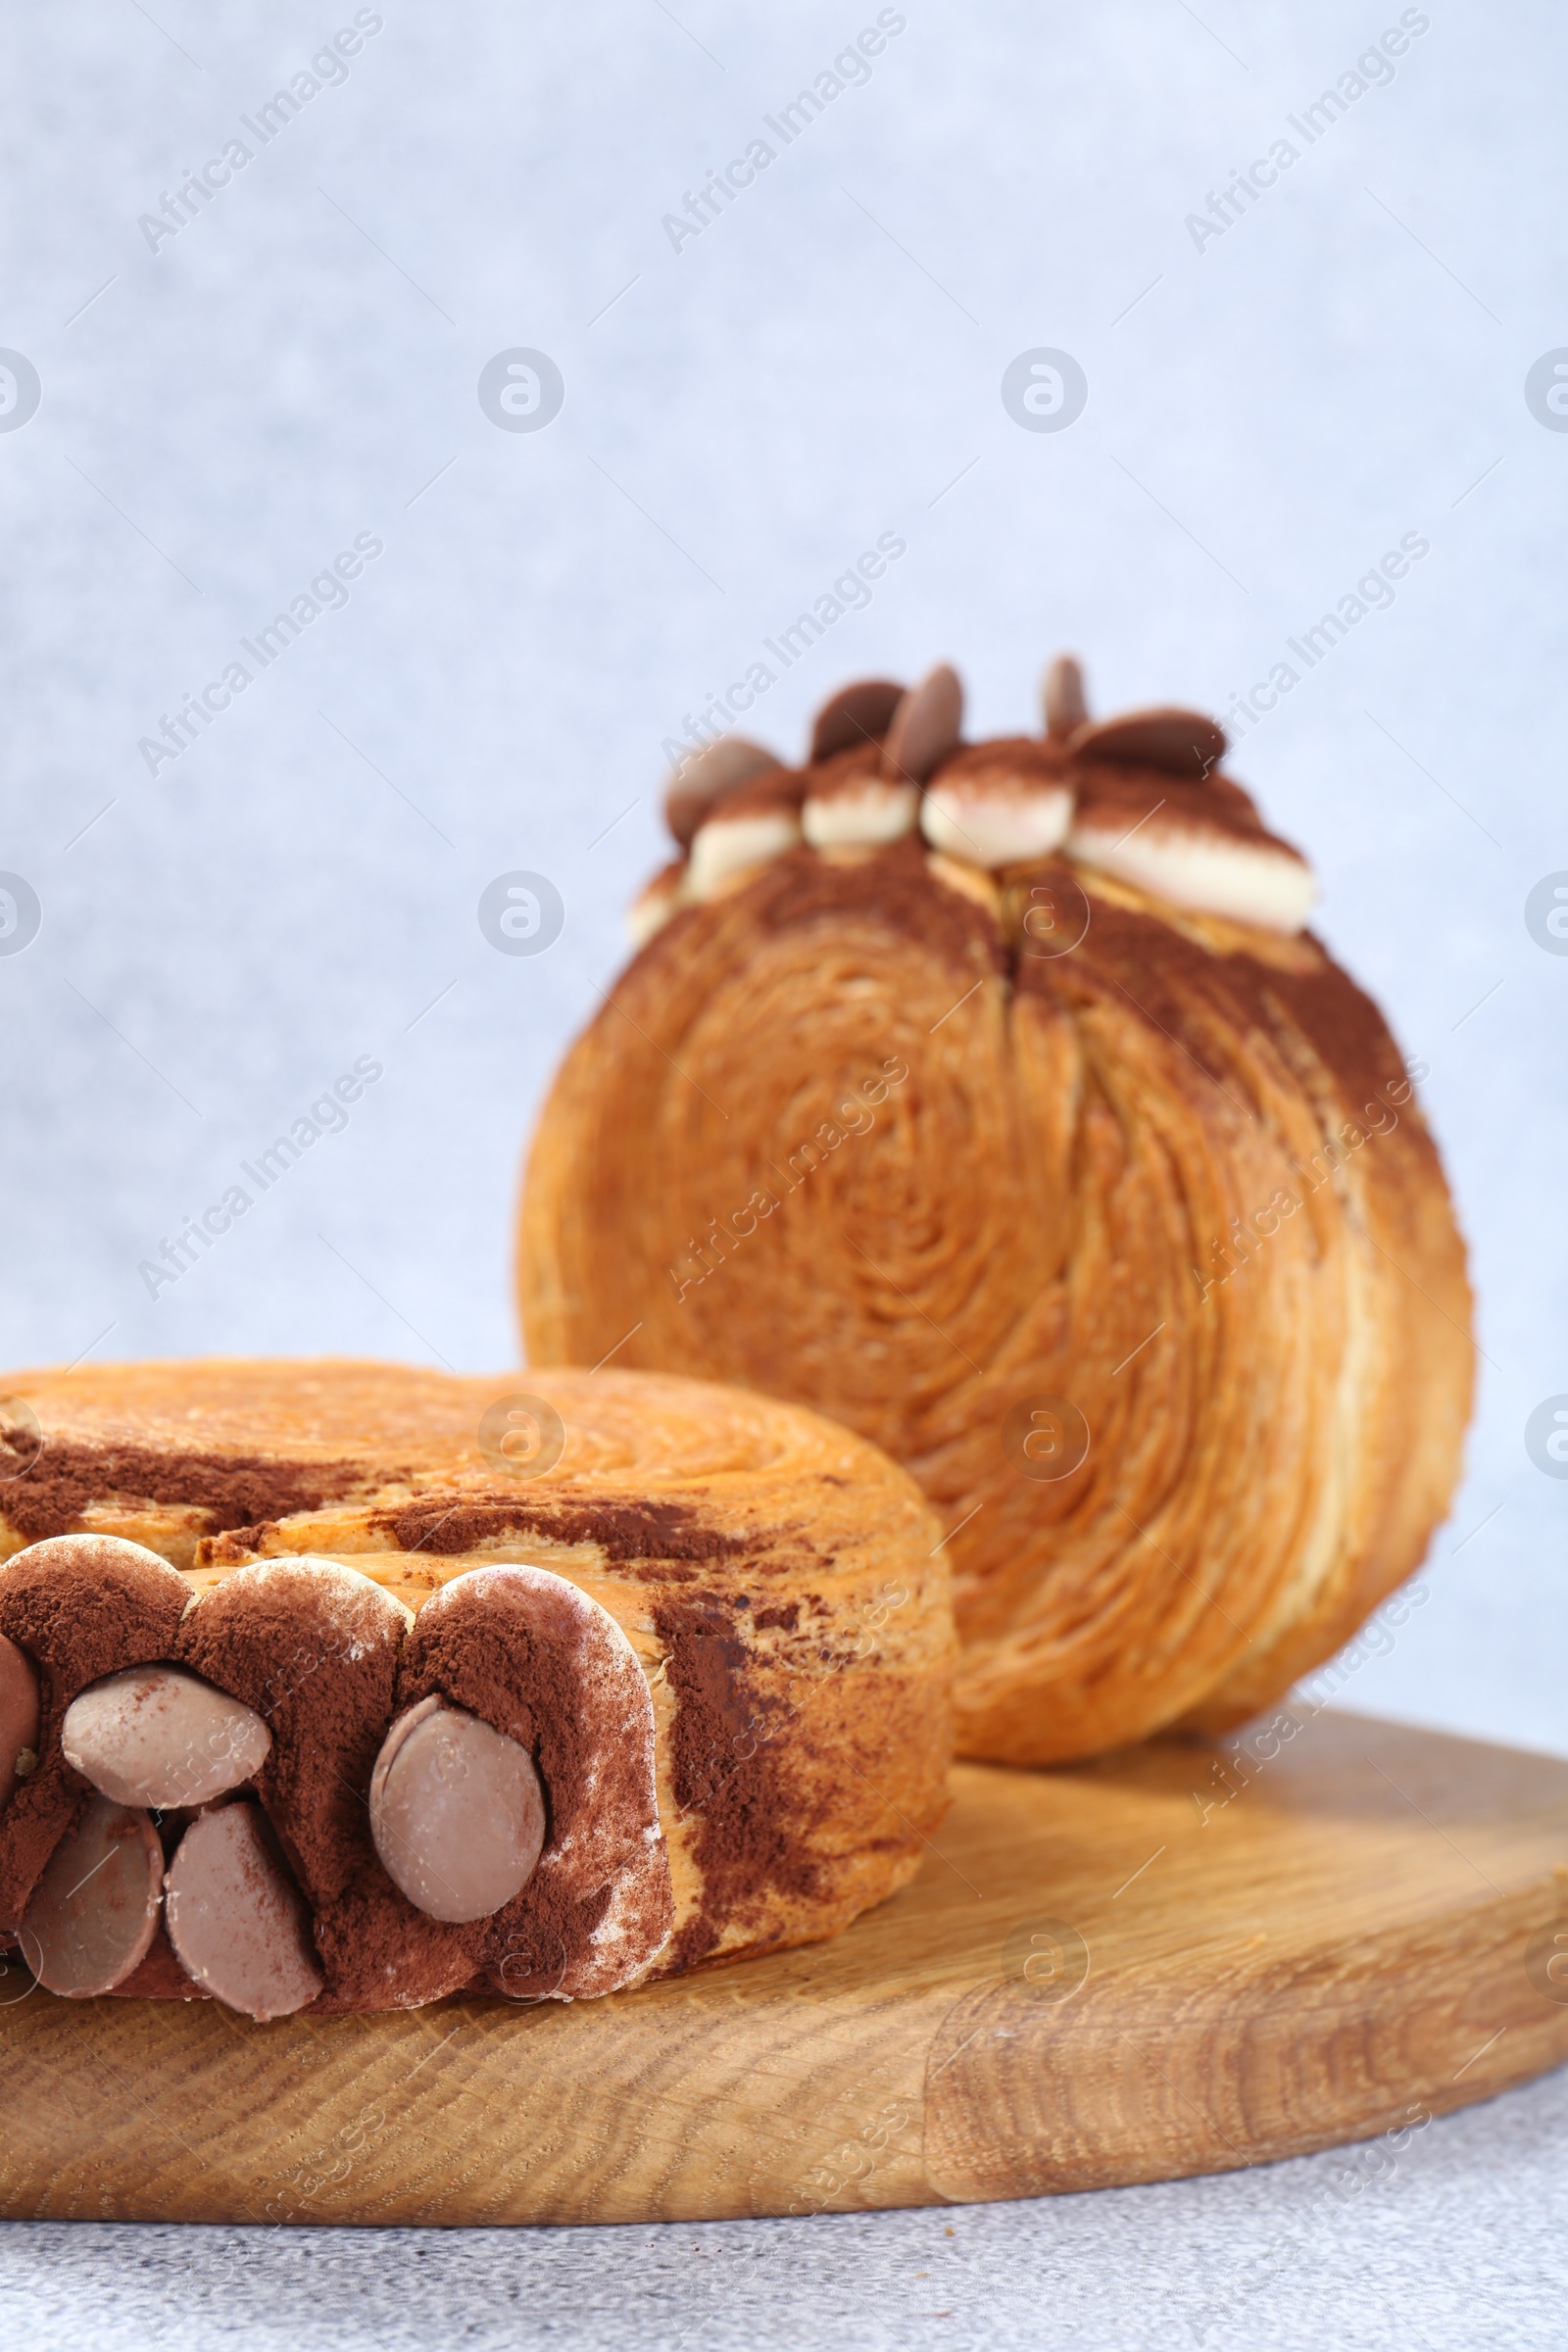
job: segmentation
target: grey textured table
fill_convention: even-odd
[[[192,2352],[231,2344],[297,2352],[365,2345],[390,2352],[461,2345],[487,2352],[555,2344],[681,2352],[830,2342],[851,2352],[975,2346],[990,2352],[1163,2352],[1191,2342],[1217,2352],[1322,2352],[1322,2347],[1544,2347],[1562,2340],[1562,2234],[1568,2223],[1568,2072],[1483,2107],[1431,2123],[1396,2153],[1380,2144],[1216,2179],[986,2207],[745,2224],[501,2231],[250,2231],[67,2224],[0,2231],[0,2303],[9,2352]]]

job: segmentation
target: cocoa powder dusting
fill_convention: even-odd
[[[638,965],[655,988],[661,958],[682,956],[690,923],[699,920],[720,926],[720,937],[729,936],[740,954],[747,951],[754,927],[778,933],[832,918],[860,923],[873,919],[969,974],[1006,969],[1005,948],[995,921],[969,899],[931,880],[923,843],[910,838],[844,864],[805,847],[776,857],[741,889],[709,906],[688,909],[658,932],[643,951]]]
[[[1303,1038],[1342,1092],[1348,1111],[1356,1111],[1404,1078],[1399,1053],[1377,1005],[1329,957],[1311,971],[1284,970],[1245,954],[1216,955],[1150,912],[1096,899],[1088,935],[1077,952],[1052,959],[1020,956],[1015,982],[1020,997],[1035,996],[1074,1011],[1105,996],[1130,1017],[1143,1016],[1176,1039],[1215,1082],[1235,1087],[1235,1072],[1209,1070],[1207,1041],[1193,1021],[1194,1006],[1209,1010],[1224,1028],[1244,1039],[1251,1032],[1282,1042],[1285,1030],[1294,1029]],[[1418,1118],[1405,1124],[1424,1150],[1431,1150]]]
[[[1315,971],[1288,971],[1244,954],[1218,954],[1181,933],[1154,910],[1125,906],[1096,897],[1088,935],[1073,955],[1053,958],[1013,954],[985,909],[932,877],[923,842],[910,838],[850,862],[838,862],[802,848],[775,858],[742,889],[706,911],[706,919],[746,946],[755,931],[779,932],[833,917],[850,924],[875,921],[947,962],[1009,976],[1016,990],[1073,1007],[1118,981],[1145,1013],[1191,1044],[1192,1000],[1207,1001],[1231,1026],[1278,1035],[1292,1025],[1304,1037],[1342,1092],[1350,1114],[1404,1076],[1400,1057],[1379,1008],[1330,957]],[[1229,777],[1215,774],[1200,785],[1122,763],[1103,762],[1085,783],[1085,807],[1127,807],[1131,823],[1162,798],[1243,838],[1270,839],[1249,795]],[[980,773],[996,759],[1046,779],[1065,772],[1060,758],[1038,741],[962,746],[938,773]],[[1071,862],[1057,858],[1008,874],[1075,874]],[[1430,1150],[1418,1115],[1406,1122],[1417,1150]],[[660,933],[646,953],[656,956],[666,935]],[[1079,780],[1092,763],[1081,762],[1072,771]]]
[[[284,1559],[237,1571],[215,1586],[189,1613],[173,1652],[174,1659],[261,1714],[274,1740],[255,1785],[312,1905],[331,1900],[373,1855],[364,1795],[392,1705],[402,1616],[367,1580]]]
[[[160,1450],[129,1445],[99,1446],[50,1437],[46,1432],[41,1449],[24,1475],[7,1482],[0,1497],[0,1515],[30,1543],[76,1528],[86,1508],[114,1501],[189,1505],[206,1512],[213,1532],[320,1507],[364,1481],[365,1472],[352,1463],[293,1464],[255,1456]],[[11,1429],[0,1436],[15,1451],[33,1445],[28,1433]]]
[[[1173,822],[1193,817],[1239,840],[1253,843],[1275,839],[1264,826],[1251,796],[1230,778],[1214,772],[1200,783],[1173,776],[1168,770],[1085,759],[1070,775],[1080,812],[1128,830],[1161,811]]]
[[[849,864],[828,860],[809,850],[797,850],[773,860],[751,885],[720,905],[719,911],[775,933],[833,915],[851,921],[877,920],[926,951],[964,969],[1005,970],[1005,949],[995,922],[974,902],[931,880],[924,844],[913,836]]]
[[[654,1721],[642,1673],[618,1640],[586,1598],[545,1574],[528,1593],[509,1592],[504,1566],[460,1579],[407,1630],[402,1610],[369,1580],[343,1568],[286,1558],[242,1564],[194,1603],[184,1577],[118,1539],[70,1536],[18,1554],[0,1573],[0,1629],[38,1665],[45,1701],[39,1767],[0,1814],[0,1929],[20,1921],[36,1879],[87,1792],[59,1750],[60,1720],[76,1691],[120,1668],[169,1658],[259,1712],[274,1739],[253,1789],[308,1902],[327,1984],[313,2014],[407,2007],[485,1986],[514,1998],[602,1989],[665,1947],[673,1905],[654,1788]],[[677,1805],[693,1819],[703,1899],[660,1973],[700,1960],[767,1888],[811,1897],[819,1875],[787,1818],[787,1781],[768,1742],[789,1727],[754,1684],[751,1656],[725,1601],[710,1593],[655,1613],[676,1700],[671,1763]],[[527,1887],[490,1919],[441,1924],[416,1911],[385,1874],[370,1837],[367,1793],[377,1751],[396,1713],[437,1690],[526,1747],[539,1768],[549,1815],[546,1850]],[[714,1530],[690,1503],[498,1494],[425,1499],[373,1516],[408,1550],[456,1555],[515,1530],[644,1563],[644,1575],[689,1578],[770,1540]],[[133,1448],[61,1447],[31,1498],[33,1525],[51,1524],[114,1494],[197,1504],[223,1528],[262,1536],[269,1522],[318,1503],[359,1474]],[[121,1993],[173,1999],[196,1993],[161,1934]],[[752,1610],[741,1624],[794,1630],[794,1603]],[[177,1841],[183,1816],[166,1818],[166,1847]]]
[[[742,1920],[766,1888],[809,1899],[818,1892],[819,1869],[791,1829],[785,1785],[769,1742],[782,1729],[775,1705],[760,1693],[748,1674],[748,1650],[721,1599],[707,1598],[660,1604],[654,1611],[654,1625],[667,1652],[667,1675],[678,1700],[671,1738],[674,1797],[682,1813],[698,1817],[693,1851],[704,1880],[700,1909],[680,1930],[668,1958],[671,1971],[689,1967],[714,1948],[724,1928]]]
[[[1010,736],[961,745],[939,762],[928,779],[930,787],[957,780],[1004,781],[1034,788],[1060,784],[1066,780],[1069,763],[1060,747],[1042,738]]]
[[[523,1747],[534,1761],[547,1798],[546,1842],[533,1876],[512,1902],[462,1930],[475,1971],[509,1998],[536,1998],[579,1987],[594,1963],[590,1945],[617,1888],[622,1896],[618,1922],[644,1959],[653,1957],[667,1933],[671,1912],[667,1861],[648,1837],[658,1829],[653,1771],[653,1722],[640,1670],[625,1660],[639,1717],[629,1719],[624,1686],[605,1673],[592,1605],[574,1592],[501,1566],[456,1582],[416,1619],[399,1666],[398,1711],[435,1692],[449,1698]]]
[[[274,1741],[254,1787],[313,1912],[316,1938],[327,1975],[327,1989],[310,2007],[313,2014],[411,2006],[440,1997],[466,1983],[473,1973],[457,1933],[417,1913],[385,1874],[370,1838],[368,1803],[370,1773],[394,1709],[396,1669],[406,1622],[399,1606],[368,1580],[346,1570],[286,1559],[240,1568],[212,1589],[188,1614],[172,1656],[263,1716]]]
[[[600,1544],[611,1560],[704,1560],[739,1555],[752,1547],[750,1541],[702,1526],[693,1508],[683,1504],[576,1501],[535,1503],[500,1494],[450,1502],[434,1497],[370,1513],[370,1526],[378,1532],[391,1532],[404,1552],[422,1550],[441,1555],[465,1554],[514,1531],[534,1533],[564,1544]]]
[[[174,1569],[113,1539],[79,1537],[17,1553],[0,1570],[0,1632],[24,1652],[37,1671],[42,1700],[37,1769],[15,1788],[0,1814],[0,1927],[15,1926],[57,1841],[65,1835],[88,1791],[88,1783],[66,1762],[60,1746],[60,1728],[66,1709],[83,1688],[111,1673],[171,1655],[191,1591]]]

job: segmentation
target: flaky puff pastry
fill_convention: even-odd
[[[1214,1733],[1251,1716],[1328,1655],[1419,1561],[1454,1489],[1471,1392],[1470,1305],[1462,1247],[1411,1077],[1377,1008],[1300,924],[1311,874],[1212,763],[1225,739],[1209,721],[1163,710],[1091,728],[1057,667],[1058,722],[1026,743],[939,748],[922,772],[922,829],[885,847],[788,851],[675,911],[627,969],[562,1067],[532,1145],[521,1216],[517,1282],[530,1359],[593,1361],[636,1326],[617,1358],[767,1388],[842,1419],[909,1467],[949,1532],[960,1640],[959,1751],[1017,1763],[1075,1758],[1177,1725]],[[807,763],[800,788],[808,809],[848,761],[877,772],[875,745]],[[1008,844],[1054,820],[1063,848],[1007,863]],[[1262,921],[1200,909],[1203,897],[1257,906]],[[1125,877],[1147,869],[1172,896]]]
[[[16,1372],[0,1382],[0,1648],[35,1700],[0,1785],[0,1920],[38,1967],[29,1928],[52,1854],[110,1799],[130,1805],[123,1836],[160,1808],[170,1857],[170,1933],[180,1960],[179,1871],[191,1836],[235,1832],[238,1814],[203,1810],[215,1792],[280,1852],[278,1885],[303,1923],[289,2005],[343,2010],[406,2006],[466,1990],[531,1997],[589,1997],[713,1959],[826,1937],[911,1878],[946,1804],[954,1639],[940,1533],[907,1475],[840,1425],[751,1393],[612,1368],[459,1378],[373,1362],[220,1360]],[[544,1850],[515,1899],[442,1901],[451,1859],[436,1840],[423,1879],[381,1789],[403,1736],[434,1707],[485,1755],[521,1748],[543,1790]],[[176,1752],[147,1781],[145,1716],[121,1720],[154,1665],[167,1696],[244,1719],[239,1761],[181,1791]],[[188,1995],[197,1990],[162,1941],[113,1990]],[[146,1786],[125,1787],[127,1739]]]

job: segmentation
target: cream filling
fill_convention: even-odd
[[[674,914],[680,902],[681,877],[665,878],[662,876],[644,889],[625,910],[625,926],[635,949],[642,950]]]
[[[1067,840],[1070,854],[1135,887],[1191,911],[1216,914],[1285,933],[1297,933],[1304,924],[1317,896],[1317,879],[1307,863],[1281,846],[1262,842],[1254,844],[1195,822],[1158,830],[1151,823],[1126,831],[1080,818]]]
[[[685,896],[699,903],[711,897],[725,880],[747,866],[767,860],[798,845],[803,835],[800,820],[794,809],[782,808],[753,815],[711,818],[699,829],[692,846]]]
[[[925,838],[935,851],[990,868],[1047,855],[1059,847],[1067,836],[1073,808],[1072,795],[1065,787],[1045,786],[1022,795],[1015,790],[993,794],[971,784],[957,783],[948,786],[939,783],[927,789],[920,812]]]
[[[905,837],[916,828],[920,794],[914,785],[868,779],[857,789],[806,800],[803,815],[805,841],[818,849],[846,846],[884,846]]]

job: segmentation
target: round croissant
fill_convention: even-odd
[[[843,1428],[766,1397],[610,1367],[481,1380],[370,1362],[219,1360],[89,1366],[10,1375],[0,1390],[0,1944],[11,1932],[44,1984],[66,1994],[210,1995],[253,2017],[411,2006],[467,1991],[522,1998],[590,1998],[712,1959],[824,1938],[912,1877],[945,1807],[953,1637],[939,1534],[910,1480]],[[93,1873],[112,1848],[126,1883]]]
[[[1420,1559],[1454,1489],[1473,1374],[1464,1252],[1409,1071],[1376,1007],[1301,926],[1314,889],[1306,861],[1264,829],[1248,795],[1216,769],[1225,737],[1197,714],[1161,710],[1092,724],[1074,665],[1054,665],[1043,737],[959,747],[948,670],[908,694],[875,739],[829,749],[774,791],[807,810],[806,841],[730,874],[711,894],[675,888],[670,912],[564,1059],[531,1150],[517,1274],[531,1360],[591,1362],[623,1340],[616,1361],[696,1372],[806,1400],[874,1440],[913,1472],[949,1533],[960,1635],[959,1747],[1021,1763],[1073,1758],[1178,1725],[1213,1733],[1254,1714],[1334,1650]],[[854,841],[811,847],[816,802],[848,805],[846,775],[920,786],[919,830]]]

